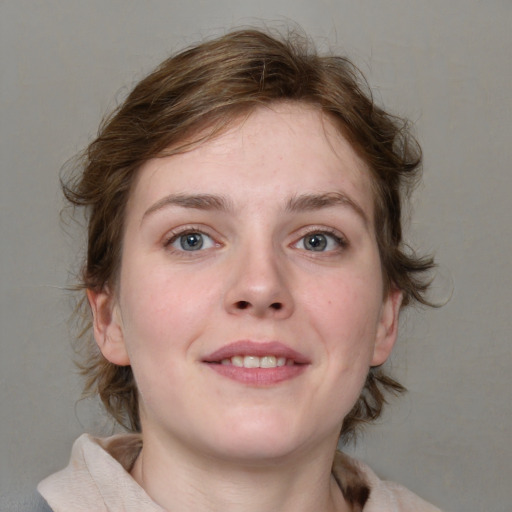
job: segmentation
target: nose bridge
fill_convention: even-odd
[[[284,317],[289,315],[294,307],[291,292],[289,288],[284,256],[280,250],[274,243],[269,233],[258,235],[254,233],[242,241],[233,256],[231,277],[226,292],[226,306],[230,312],[240,314],[241,312],[258,316],[275,316]]]

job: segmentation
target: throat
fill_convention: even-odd
[[[131,468],[130,475],[157,505],[173,512],[187,512],[191,510],[199,512],[210,512],[221,510],[228,512],[259,512],[277,509],[281,512],[316,512],[320,510],[327,512],[357,512],[363,510],[347,502],[335,478],[329,474],[327,485],[312,485],[317,479],[309,478],[296,472],[289,473],[277,467],[272,470],[265,468],[232,468],[222,467],[182,468],[178,475],[174,471],[166,472],[164,479],[160,471],[155,472],[155,466],[148,461],[143,448]]]

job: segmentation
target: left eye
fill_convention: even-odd
[[[338,237],[332,234],[321,232],[316,232],[314,233],[310,233],[300,239],[295,245],[296,248],[307,250],[307,251],[320,252],[330,251],[338,249],[344,245],[343,241]]]
[[[215,244],[212,238],[204,233],[198,232],[187,232],[176,236],[171,240],[169,245],[178,250],[187,251],[198,251],[204,249],[212,248]]]

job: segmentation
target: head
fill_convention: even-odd
[[[184,153],[222,134],[261,107],[270,107],[284,102],[311,107],[320,111],[349,143],[368,170],[373,198],[373,222],[383,276],[383,294],[400,291],[403,307],[413,302],[427,303],[424,295],[428,286],[425,276],[433,264],[431,259],[414,257],[405,249],[402,237],[402,207],[419,175],[421,157],[419,147],[407,130],[407,124],[376,106],[361,74],[346,58],[331,56],[318,56],[304,38],[295,35],[283,40],[255,30],[246,30],[233,33],[188,49],[165,61],[152,73],[138,84],[121,106],[102,125],[97,138],[87,149],[79,175],[63,187],[70,203],[87,208],[88,217],[88,236],[87,255],[81,278],[81,288],[97,292],[108,290],[114,295],[119,286],[127,206],[142,166],[152,159]],[[140,430],[140,423],[137,388],[130,366],[121,366],[108,362],[91,340],[82,367],[87,379],[86,389],[99,394],[108,411],[121,423],[133,430]],[[370,369],[361,396],[345,419],[341,432],[342,438],[352,435],[358,425],[375,419],[380,415],[388,393],[398,393],[404,389],[379,366]]]

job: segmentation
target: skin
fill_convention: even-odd
[[[94,316],[94,334],[105,358],[118,365],[132,365],[140,394],[143,447],[132,474],[155,501],[168,510],[283,511],[350,510],[329,473],[342,421],[358,398],[370,366],[384,363],[396,339],[401,293],[395,290],[384,296],[383,281],[373,222],[373,200],[368,169],[328,118],[312,107],[296,104],[281,104],[257,109],[250,116],[234,123],[228,131],[187,153],[148,161],[140,170],[127,207],[120,278],[115,295],[108,290],[88,293]],[[228,344],[242,339],[258,343],[277,341],[303,355],[301,372],[278,382],[243,382],[218,373],[204,358]],[[203,241],[201,250],[183,250],[186,232]],[[197,194],[215,196],[216,200],[197,201]],[[195,196],[194,201],[176,201],[176,197]]]

